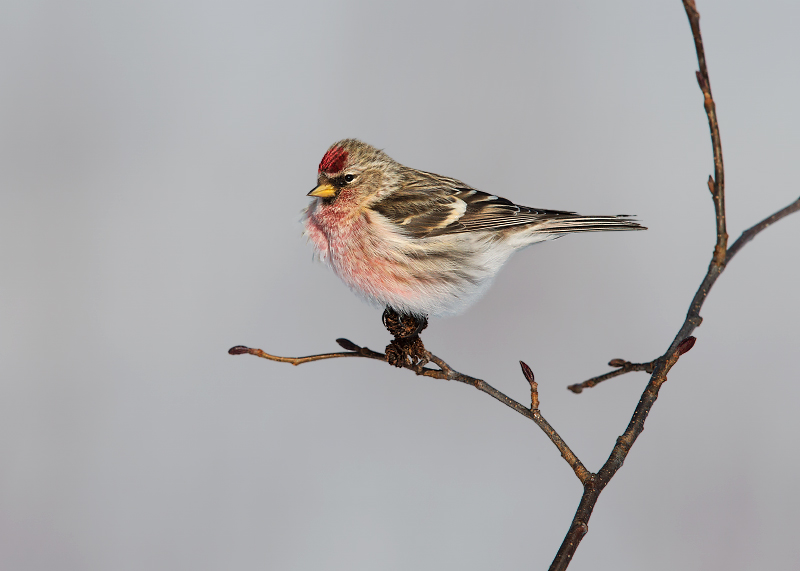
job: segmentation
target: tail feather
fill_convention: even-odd
[[[648,229],[641,225],[628,215],[608,216],[582,216],[577,215],[573,216],[555,217],[544,221],[537,227],[537,231],[556,234],[579,232],[606,231],[645,230]]]

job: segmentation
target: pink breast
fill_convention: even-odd
[[[329,251],[328,243],[328,238],[314,215],[308,215],[305,220],[305,226],[306,234],[312,242],[320,258],[324,260],[327,259]]]
[[[352,288],[368,296],[387,303],[389,298],[400,298],[407,299],[415,297],[415,293],[409,286],[412,278],[405,266],[397,262],[395,257],[386,251],[387,245],[370,225],[368,216],[364,214],[353,217],[344,217],[341,213],[333,211],[316,213],[310,225],[314,229],[308,233],[320,252],[324,249],[317,242],[324,241],[325,252],[329,255],[328,261],[340,278]]]

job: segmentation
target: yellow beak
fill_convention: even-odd
[[[311,191],[309,192],[307,196],[310,196],[322,198],[329,198],[335,196],[336,192],[335,188],[329,183],[325,183],[319,185]]]

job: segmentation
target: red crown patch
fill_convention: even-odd
[[[330,174],[334,174],[340,172],[343,168],[347,160],[349,152],[341,147],[333,147],[326,152],[319,166],[319,172],[324,172]]]

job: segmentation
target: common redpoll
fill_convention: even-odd
[[[458,180],[403,166],[378,149],[355,139],[346,139],[331,145],[318,167],[318,184],[308,195],[314,198],[304,213],[305,232],[314,246],[316,254],[355,292],[373,303],[390,307],[400,313],[415,316],[455,314],[467,308],[485,292],[500,269],[513,252],[537,242],[553,239],[568,233],[594,231],[639,230],[645,229],[627,216],[583,216],[570,212],[531,208],[517,205],[506,199],[479,191]]]

